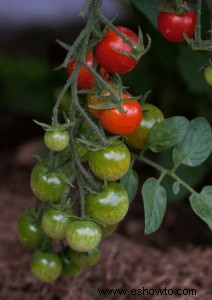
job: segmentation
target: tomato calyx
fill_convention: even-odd
[[[139,25],[138,30],[138,44],[136,44],[127,37],[122,39],[132,46],[132,52],[120,51],[116,51],[117,53],[125,55],[131,58],[135,61],[136,61],[140,60],[141,56],[145,55],[150,49],[151,47],[151,38],[148,34],[146,35],[147,37],[148,42],[146,47],[145,49],[144,43],[143,34],[141,29]],[[120,35],[122,38],[124,34],[122,33]]]
[[[154,8],[161,12],[172,13],[176,14],[177,15],[182,15],[188,13],[190,11],[189,7],[188,7],[186,2],[181,0],[173,0],[175,1],[171,1],[165,4],[159,5],[153,5]]]
[[[66,118],[66,123],[62,124],[57,124],[56,126],[50,125],[42,122],[36,121],[38,120],[33,120],[36,124],[42,127],[43,127],[44,130],[49,131],[53,131],[57,130],[64,131],[68,129],[73,125],[68,118],[67,120]]]

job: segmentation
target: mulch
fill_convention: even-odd
[[[129,213],[119,226],[117,232],[104,239],[101,244],[102,255],[98,264],[87,270],[77,278],[71,279],[62,277],[50,284],[39,283],[32,275],[29,268],[29,263],[33,252],[21,245],[18,239],[16,229],[17,220],[26,207],[32,206],[32,196],[29,185],[29,177],[31,169],[31,160],[25,162],[16,154],[5,154],[1,156],[0,173],[0,209],[1,213],[0,224],[0,271],[0,300],[36,300],[40,299],[51,300],[67,300],[124,299],[144,299],[163,300],[168,299],[173,300],[178,299],[183,300],[196,299],[207,300],[212,299],[212,234],[203,222],[194,215],[186,201],[169,205],[163,224],[157,232],[148,236],[144,236],[144,223],[142,203],[138,196],[132,204]],[[172,289],[174,293],[179,289],[184,290],[184,294],[190,289],[196,289],[196,295],[157,295],[154,289],[165,289]],[[100,295],[98,289],[127,289],[127,295]],[[144,295],[128,295],[131,289],[136,289],[136,293],[144,288],[149,290],[151,295],[147,296],[147,290]]]

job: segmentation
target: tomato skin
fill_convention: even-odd
[[[128,170],[129,169],[131,160],[129,151],[125,144],[118,141],[117,144],[113,145],[101,150],[95,151],[90,151],[89,154],[89,161],[88,159],[89,166],[94,175],[100,179],[108,181],[114,181],[119,179],[124,176]]]
[[[39,163],[34,166],[34,167],[32,171],[30,179],[30,183],[32,191],[37,198],[42,201],[54,203],[59,201],[60,200],[65,189],[68,185],[62,180],[56,172],[51,172],[45,167],[43,163]]]
[[[119,224],[111,224],[109,225],[101,226],[102,236],[105,237],[110,235],[117,229],[118,225]]]
[[[212,86],[212,66],[210,65],[208,66],[204,69],[204,77],[206,82],[211,86]]]
[[[85,253],[75,251],[73,250],[70,251],[70,256],[74,263],[75,264],[81,268],[84,269],[90,267],[94,265],[99,261],[101,253],[99,249],[100,248],[95,248],[95,249],[89,252],[83,252]]]
[[[130,71],[138,64],[139,60],[137,62],[128,56],[116,52],[122,52],[122,51],[130,53],[132,52],[132,47],[128,43],[124,42],[122,38],[115,32],[111,29],[103,39],[103,40],[98,43],[95,50],[97,62],[100,66],[104,68],[107,72],[112,73],[116,73],[121,74],[126,73]],[[124,34],[137,45],[138,43],[138,38],[136,34],[128,28],[120,26],[115,27]]]
[[[37,251],[34,255],[31,260],[31,270],[35,277],[41,281],[44,282],[49,282],[53,281],[58,278],[61,274],[62,270],[62,262],[60,258],[56,253],[50,252],[45,252]]]
[[[116,135],[125,135],[130,133],[137,129],[141,121],[142,117],[142,109],[138,101],[134,100],[136,101],[123,102],[122,106],[125,111],[125,113],[120,112],[117,108],[110,109],[104,110],[99,111],[99,118],[100,122],[104,129]],[[131,98],[132,96],[128,94],[124,93],[122,97],[125,98]]]
[[[46,131],[44,137],[44,142],[47,148],[52,151],[61,151],[65,149],[68,146],[69,142],[69,134],[67,130],[62,131],[62,130],[55,129],[54,131]]]
[[[100,242],[101,238],[101,230],[100,226],[96,223],[92,221],[82,220],[78,220],[80,221],[75,221],[70,224],[67,229],[66,233],[66,237],[68,245],[74,250],[80,252],[87,252],[91,251],[97,247]]]
[[[182,15],[178,15],[174,13],[166,12],[159,12],[158,19],[158,27],[159,31],[164,38],[172,42],[182,42],[186,41],[182,34],[184,30],[189,38],[193,36],[195,28],[196,22],[196,16],[194,11],[190,9],[190,11]]]
[[[30,248],[37,248],[42,247],[45,241],[45,235],[41,227],[41,225],[36,222],[35,223],[35,219],[32,214],[33,214],[33,209],[31,209],[30,212],[26,212],[19,218],[17,230],[19,238],[22,244]]]
[[[64,239],[66,235],[66,231],[69,224],[75,220],[69,215],[75,215],[76,217],[76,213],[72,210],[68,211],[63,211],[55,208],[51,208],[44,212],[42,219],[41,225],[44,231],[50,238],[55,239]]]
[[[97,220],[106,225],[116,224],[124,218],[128,210],[129,206],[129,200],[127,192],[123,186],[116,182],[109,182],[107,186],[98,194],[88,194],[86,198],[86,211],[88,215],[92,218]]]
[[[92,73],[84,66],[83,65],[80,69],[77,80],[77,84],[79,89],[89,89],[93,88],[94,84],[94,79]],[[76,65],[76,61],[71,61],[68,65],[68,67],[67,67],[69,78],[73,73]],[[93,65],[93,52],[91,51],[86,58],[86,62],[92,69]]]
[[[144,103],[142,107],[143,113],[142,120],[138,128],[130,134],[125,136],[125,140],[127,144],[137,149],[143,149],[144,145],[145,142],[152,128],[158,123],[164,120],[164,116],[160,109],[157,107],[153,105],[148,103]]]
[[[71,258],[67,257],[62,257],[63,267],[62,271],[62,275],[72,278],[79,276],[83,271],[83,269],[74,263]]]

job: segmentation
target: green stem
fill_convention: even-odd
[[[212,1],[210,0],[206,0],[207,5],[209,9],[210,15],[210,39],[212,42]]]
[[[195,190],[183,180],[177,175],[174,172],[175,169],[174,168],[170,170],[169,170],[158,164],[154,162],[143,156],[139,155],[137,155],[133,154],[134,158],[141,161],[152,167],[161,172],[160,180],[162,180],[164,176],[168,175],[169,176],[170,176],[177,181],[192,194],[197,194]]]
[[[85,216],[85,197],[84,188],[83,181],[81,175],[79,175],[77,179],[78,184],[80,193],[80,203],[81,213],[81,217],[84,218]]]
[[[195,42],[197,47],[201,47],[202,46],[201,31],[201,14],[202,0],[197,0],[196,8],[196,12],[197,20],[195,31]]]

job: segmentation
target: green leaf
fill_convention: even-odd
[[[132,202],[135,197],[137,191],[138,185],[138,176],[136,171],[130,168],[126,174],[120,179],[120,184],[124,186],[128,194],[130,203]]]
[[[185,137],[179,144],[175,146],[173,153],[173,160],[175,165],[178,166],[182,164],[192,167],[197,166],[201,164],[208,158],[211,153],[212,149],[212,133],[210,125],[206,119],[201,117],[198,117],[190,122],[190,127]]]
[[[154,7],[154,6],[159,5],[163,5],[164,3],[164,1],[162,0],[147,0],[149,1],[143,0],[131,0],[132,4],[147,17],[154,27],[157,29],[157,24],[158,12]]]
[[[156,152],[161,152],[166,150],[177,144],[183,139],[187,132],[189,128],[189,122],[185,117],[178,116],[174,117],[168,118],[154,126],[152,130],[151,130],[147,140],[144,147],[148,147],[151,151]]]
[[[200,194],[192,194],[189,199],[190,201],[191,206],[193,210],[202,220],[206,222],[210,229],[212,230],[212,186],[207,186],[203,188]]]
[[[156,231],[159,227],[161,224],[166,210],[167,196],[166,190],[161,186],[159,181],[155,178],[148,178],[143,185],[142,190],[142,194],[144,203],[145,223],[145,234],[149,234]]]

